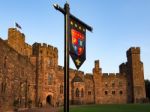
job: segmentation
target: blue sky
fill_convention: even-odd
[[[101,68],[104,73],[119,72],[119,68],[118,67],[122,62],[126,62],[126,51],[132,46],[137,46],[141,47],[141,59],[144,63],[145,79],[150,79],[150,69],[149,71],[150,63],[150,0],[69,0],[70,5],[71,9],[70,8],[71,13],[93,27],[93,33],[87,32],[87,58],[80,69],[81,70],[86,72],[91,73],[94,65],[94,60],[99,59]],[[26,36],[26,43],[33,44],[34,42],[47,43],[56,47],[59,49],[59,65],[63,65],[64,47],[64,16],[53,8],[52,3],[58,3],[62,8],[66,0],[0,0],[0,35],[3,39],[7,39],[7,31],[9,27],[14,27],[14,22],[19,23],[22,27],[22,31]],[[70,57],[70,67],[76,69]]]

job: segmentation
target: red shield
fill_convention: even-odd
[[[74,30],[76,29],[71,29],[72,39],[72,45],[74,49],[76,55],[80,56],[81,55],[84,53],[85,39],[84,35],[78,31]]]

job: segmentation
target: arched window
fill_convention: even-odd
[[[91,91],[88,91],[88,95],[91,95]]]
[[[82,88],[81,93],[81,97],[84,97],[84,92]]]
[[[60,94],[63,94],[63,85],[60,85]]]
[[[51,85],[52,83],[52,75],[49,74],[48,77],[48,85]]]
[[[108,87],[108,83],[106,81],[105,83],[105,87]]]
[[[79,89],[77,87],[76,92],[76,97],[79,97]]]
[[[105,91],[105,95],[108,95],[108,91]]]
[[[124,94],[123,93],[122,89],[120,92],[119,90],[120,95]]]

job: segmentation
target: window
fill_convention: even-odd
[[[1,93],[5,92],[6,90],[6,83],[3,83],[2,81],[1,86]]]
[[[122,83],[123,82],[119,81],[119,86],[122,87]]]
[[[119,94],[122,95],[124,93],[121,91],[119,91]]]
[[[84,97],[84,92],[82,88],[81,93],[81,97]]]
[[[79,97],[79,89],[77,87],[76,92],[76,97]]]
[[[105,95],[108,95],[108,91],[105,91]]]
[[[91,91],[88,91],[88,95],[91,95]]]
[[[106,81],[105,83],[105,87],[108,87],[108,83]]]
[[[63,85],[60,85],[60,94],[63,94]]]
[[[115,91],[112,91],[112,95],[115,95]]]
[[[48,85],[51,85],[52,83],[52,75],[49,74],[48,77]]]
[[[112,81],[112,87],[116,86],[115,85],[114,81],[113,83]]]
[[[1,94],[3,91],[3,81],[1,84]]]

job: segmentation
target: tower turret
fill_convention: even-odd
[[[25,43],[25,35],[19,31],[15,28],[9,28],[8,33],[8,40],[7,41],[9,46],[16,50],[17,52],[23,55],[24,55]]]
[[[101,101],[102,89],[101,90],[102,82],[102,71],[100,67],[99,60],[96,60],[95,63],[95,67],[93,69],[93,73],[94,87],[95,96],[94,94],[95,97],[94,98],[95,103],[97,104],[101,103],[102,99]]]
[[[95,67],[93,69],[93,73],[96,74],[101,74],[101,70],[99,62],[99,60],[96,60],[95,63]]]
[[[134,47],[130,48],[127,52],[127,57],[128,63],[127,61],[128,71],[128,81],[129,81],[128,83],[131,89],[131,91],[132,91],[130,96],[132,96],[132,100],[133,102],[137,102],[146,97],[145,93],[145,89],[144,76],[143,64],[140,59],[140,48],[138,47]]]

